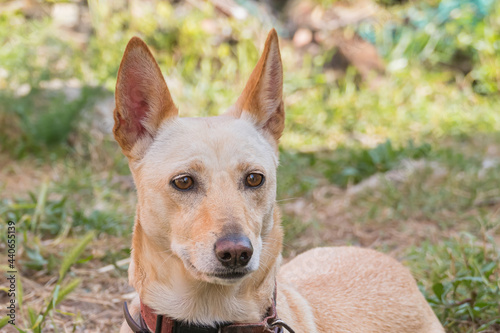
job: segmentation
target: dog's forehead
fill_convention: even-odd
[[[190,160],[199,161],[205,164],[205,167],[224,167],[228,164],[235,165],[239,163],[255,163],[267,169],[271,169],[277,167],[277,157],[274,149],[271,145],[250,121],[227,116],[203,118],[177,118],[162,125],[158,134],[144,159],[146,163],[169,165],[174,168],[178,165],[183,165]]]

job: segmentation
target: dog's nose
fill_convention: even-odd
[[[230,268],[243,267],[247,265],[251,258],[253,253],[253,248],[251,243],[248,237],[243,236],[239,235],[231,235],[220,238],[216,241],[215,246],[215,253],[218,260],[226,267]]]

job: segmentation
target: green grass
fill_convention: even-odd
[[[17,159],[29,155],[37,155],[46,158],[48,154],[50,159],[56,159],[71,151],[71,141],[75,137],[74,133],[83,113],[91,108],[92,104],[102,93],[101,89],[84,87],[74,100],[69,100],[64,92],[39,89],[33,89],[24,97],[15,97],[7,91],[0,92],[0,128],[4,129],[0,135],[0,144]]]
[[[54,326],[53,312],[60,303],[73,291],[77,288],[81,281],[78,277],[67,281],[67,275],[71,267],[76,264],[79,258],[82,254],[87,246],[94,238],[94,233],[90,232],[83,237],[73,248],[64,255],[57,274],[58,278],[49,296],[45,301],[42,309],[36,309],[27,304],[23,304],[23,289],[20,275],[18,273],[16,280],[17,286],[16,290],[17,296],[16,300],[19,306],[20,311],[23,316],[19,316],[17,320],[16,329],[21,333],[30,332],[37,333],[41,333],[49,320]],[[0,329],[8,323],[3,319],[8,317],[4,317],[0,322]],[[26,262],[25,264],[27,268],[31,268]],[[22,321],[22,325],[18,323]]]
[[[440,244],[425,243],[420,246],[409,251],[408,260],[411,264],[412,270],[424,294],[439,318],[448,331],[457,332],[479,332],[483,331],[496,332],[500,329],[500,316],[498,310],[498,301],[500,297],[500,250],[493,239],[484,234],[482,239],[470,234],[462,234],[461,236],[447,240]]]
[[[380,220],[384,214],[389,219],[419,219],[432,221],[443,228],[452,227],[464,224],[470,224],[469,219],[480,214],[486,214],[492,218],[490,228],[499,222],[494,213],[484,206],[492,203],[494,207],[499,194],[496,185],[497,180],[500,175],[500,165],[494,165],[487,169],[482,168],[481,162],[472,157],[445,149],[434,153],[429,157],[427,165],[422,168],[413,170],[399,182],[383,182],[376,190],[380,195],[373,195],[372,191],[367,191],[357,198],[359,204],[376,207],[366,219]]]

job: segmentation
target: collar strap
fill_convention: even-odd
[[[284,333],[284,328],[291,333],[295,333],[290,327],[281,320],[277,318],[276,305],[276,296],[275,294],[272,304],[267,313],[266,317],[260,323],[246,324],[221,324],[216,327],[210,327],[190,325],[163,315],[156,315],[150,307],[141,302],[141,308],[139,324],[134,321],[129,312],[126,302],[124,304],[124,313],[127,323],[134,333],[153,333],[152,328],[154,328],[154,333]]]

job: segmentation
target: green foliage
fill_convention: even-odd
[[[57,199],[46,199],[46,196],[37,198],[32,194],[29,200],[19,199],[14,201],[10,200],[4,200],[0,206],[0,215],[5,217],[5,221],[9,220],[18,221],[19,230],[24,232],[29,231],[42,237],[53,237],[59,235],[67,234],[70,229],[76,231],[87,230],[93,230],[105,232],[111,234],[121,234],[123,229],[123,222],[124,218],[121,214],[111,211],[104,211],[96,209],[85,212],[85,207],[64,196]],[[27,264],[30,262],[36,267],[41,267],[47,264],[47,260],[42,257],[35,243],[34,246],[27,247],[27,254],[30,260]],[[52,193],[49,191],[44,195],[53,194],[59,195],[61,193]],[[44,191],[44,186],[42,185],[41,195]],[[3,225],[0,229],[4,229]]]
[[[88,232],[71,251],[64,256],[59,272],[59,278],[50,296],[46,302],[45,308],[38,312],[38,316],[32,308],[28,307],[29,316],[30,322],[29,329],[35,333],[41,333],[47,317],[61,301],[79,285],[80,281],[79,279],[74,279],[63,285],[66,275],[71,266],[75,264],[87,246],[93,239],[95,236],[94,232]]]
[[[490,332],[500,330],[500,315],[498,305],[500,297],[500,253],[493,239],[480,240],[466,233],[459,238],[451,239],[439,244],[433,244],[427,243],[410,251],[408,259],[424,294],[448,332]]]
[[[0,97],[0,130],[0,143],[16,157],[25,157],[29,155],[50,155],[54,156],[63,155],[71,150],[70,136],[75,132],[77,124],[81,119],[80,114],[87,108],[91,106],[96,96],[99,96],[100,89],[90,88],[84,88],[75,100],[69,100],[63,92],[34,89],[25,97],[14,97],[8,92],[1,92]]]
[[[0,328],[6,327],[5,326],[9,323],[8,322],[10,319],[10,317],[6,316],[1,319],[0,320]]]
[[[16,202],[4,199],[0,208],[0,215],[6,220],[17,221],[19,230],[28,231],[32,231],[44,236],[49,235],[56,235],[60,230],[65,221],[66,215],[66,199],[54,200],[46,200],[46,195],[43,195],[45,185],[43,185],[38,202],[36,196],[32,194],[30,200],[20,200]]]
[[[390,77],[378,88],[357,90],[353,74],[342,80],[334,80],[325,72],[324,64],[330,60],[333,51],[325,49],[316,56],[305,55],[300,63],[296,58],[297,52],[284,43],[282,50],[285,68],[285,90],[287,98],[287,128],[283,141],[284,147],[299,148],[336,147],[352,136],[375,136],[380,142],[388,137],[399,144],[423,136],[439,137],[445,135],[475,131],[499,131],[500,118],[488,110],[500,107],[498,99],[472,98],[469,90],[462,91],[450,82],[467,83],[477,92],[490,95],[498,91],[498,76],[499,5],[485,2],[479,10],[467,1],[459,4],[451,1],[411,3],[393,7],[394,20],[378,28],[364,29],[378,34],[371,37],[389,61]],[[2,59],[8,74],[2,85],[14,90],[28,80],[33,91],[26,98],[13,98],[8,90],[0,100],[6,114],[0,117],[0,142],[17,156],[46,153],[49,145],[51,156],[64,156],[68,149],[54,149],[67,145],[80,111],[94,97],[91,92],[77,101],[67,102],[60,93],[47,94],[40,90],[40,84],[55,78],[76,77],[85,84],[99,84],[110,90],[114,89],[117,71],[125,45],[131,36],[138,35],[147,41],[167,78],[172,94],[183,116],[204,116],[217,114],[234,102],[257,58],[260,46],[255,43],[255,33],[248,33],[257,22],[254,17],[241,21],[228,18],[214,19],[214,8],[208,3],[190,11],[177,11],[169,2],[160,2],[157,7],[136,17],[116,4],[107,4],[91,1],[90,5],[95,32],[87,49],[81,50],[55,33],[49,22],[20,24],[23,19],[20,14],[5,15],[3,23],[12,30],[28,37],[10,40]],[[37,30],[65,47],[48,49],[48,55],[58,51],[68,73],[44,62],[36,62],[30,55],[39,53],[48,42],[34,37]],[[455,56],[463,54],[473,69],[463,80],[449,69],[455,66]],[[27,50],[25,65],[12,62],[17,49]],[[17,66],[37,75],[29,80],[25,74],[13,69]],[[431,73],[426,70],[429,64],[433,67]],[[409,24],[401,24],[408,17]],[[49,74],[35,74],[43,70]]]
[[[41,270],[47,266],[49,262],[44,256],[41,250],[38,240],[35,240],[35,244],[23,244],[24,249],[26,253],[25,259],[20,259],[19,262],[25,267],[32,270]]]
[[[77,288],[81,281],[80,279],[74,278],[68,280],[67,276],[72,266],[79,262],[79,260],[86,248],[95,237],[95,232],[91,231],[84,236],[71,250],[64,254],[59,270],[59,277],[52,290],[49,297],[45,300],[45,304],[42,309],[36,310],[28,304],[23,304],[23,287],[21,283],[21,269],[17,274],[17,282],[16,297],[20,310],[17,320],[17,324],[15,328],[20,332],[28,332],[41,333],[46,324],[47,319],[61,302],[73,291]],[[6,325],[5,318],[0,321],[0,328]],[[24,266],[22,270],[23,271],[29,266]],[[26,238],[22,242],[27,243]],[[22,322],[25,324],[20,324]]]
[[[440,67],[440,71],[452,70],[466,75],[466,80],[478,94],[497,94],[500,87],[500,73],[498,69],[500,62],[500,47],[498,41],[500,37],[500,5],[498,1],[484,0],[443,0],[441,1],[423,1],[404,6],[399,10],[400,22],[407,22],[399,25],[394,21],[384,25],[382,29],[361,27],[359,32],[368,39],[377,39],[376,43],[380,51],[392,61],[389,65],[389,70],[399,70],[407,66],[408,62],[418,62],[434,68]],[[378,38],[369,35],[378,30]]]
[[[332,158],[324,161],[327,167],[324,173],[327,178],[334,183],[341,186],[345,186],[348,184],[354,184],[376,173],[383,173],[397,167],[402,160],[409,159],[419,159],[427,157],[430,153],[431,147],[428,143],[417,146],[411,140],[406,146],[399,148],[393,147],[391,141],[387,140],[386,142],[379,144],[375,147],[370,149],[350,149],[342,148],[332,153]]]
[[[121,231],[124,229],[123,216],[112,211],[94,210],[87,214],[82,211],[75,210],[72,217],[73,221],[73,227],[81,227],[86,230],[95,230],[106,233],[115,235],[124,233]]]
[[[321,178],[321,172],[317,167],[317,159],[315,154],[295,152],[290,150],[282,150],[280,153],[280,164],[278,170],[278,186],[277,190],[278,194],[278,199],[289,200],[305,194],[309,192],[317,186],[320,178]],[[296,176],[300,174],[300,178]]]
[[[60,283],[65,277],[69,269],[77,260],[79,258],[86,247],[92,240],[94,237],[94,232],[89,232],[70,252],[66,254],[60,268],[59,273],[59,277],[58,282]]]
[[[364,139],[382,141],[388,138],[395,144],[403,144],[412,139],[431,142],[447,136],[469,136],[478,133],[493,133],[500,130],[500,114],[490,111],[500,108],[500,96],[486,97],[474,95],[470,89],[461,89],[447,83],[455,78],[448,73],[429,72],[420,67],[416,66],[407,70],[394,73],[378,87],[357,89],[353,78],[347,77],[339,87],[328,81],[324,74],[318,73],[314,70],[305,74],[313,77],[303,81],[297,73],[290,73],[285,85],[285,92],[288,100],[286,129],[282,141],[285,147],[312,151],[327,147],[331,149],[352,142],[360,141]]]
[[[415,160],[429,157],[431,152],[431,145],[426,143],[416,146],[413,141],[409,141],[407,145],[397,148],[392,145],[391,141],[387,140],[373,148],[351,147],[341,147],[332,151],[316,153],[306,153],[287,151],[282,151],[280,157],[280,167],[278,171],[278,191],[279,197],[285,200],[308,193],[318,185],[322,178],[341,187],[358,183],[363,180],[377,173],[383,173],[398,167],[402,160]],[[296,176],[300,174],[300,179]]]
[[[162,71],[168,75],[167,82],[175,80],[177,85],[170,84],[170,89],[177,103],[183,106],[182,115],[187,116],[204,116],[218,114],[221,107],[228,106],[235,101],[236,96],[227,87],[241,87],[240,74],[248,75],[257,60],[258,52],[252,36],[241,32],[248,26],[250,22],[237,22],[230,18],[219,17],[214,22],[214,8],[209,2],[205,3],[191,11],[176,11],[170,2],[159,2],[157,7],[152,10],[145,10],[142,16],[130,15],[129,11],[119,11],[115,15],[112,5],[90,1],[92,12],[95,21],[96,35],[91,38],[88,57],[89,61],[88,65],[97,80],[110,90],[114,89],[117,71],[126,44],[132,36],[137,35],[144,39],[153,52]],[[227,32],[213,33],[206,26],[217,28],[223,24],[227,25]],[[239,38],[236,44],[231,37],[234,33]],[[111,43],[122,47],[109,47]]]
[[[80,51],[76,43],[69,39],[62,39],[49,18],[27,21],[21,11],[1,10],[0,15],[0,36],[0,43],[2,47],[0,51],[0,62],[3,72],[0,76],[0,88],[15,88],[25,84],[35,88],[39,86],[40,82],[52,79],[61,79],[80,78],[82,74],[80,64],[82,60]]]

